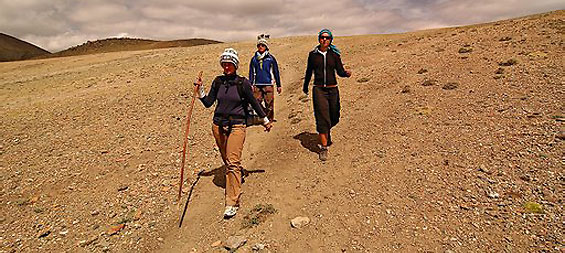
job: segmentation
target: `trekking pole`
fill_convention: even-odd
[[[196,86],[195,86],[191,102],[188,111],[187,116],[187,120],[186,131],[184,136],[183,151],[181,166],[180,177],[180,181],[178,197],[178,201],[180,201],[182,192],[182,188],[184,180],[183,177],[184,177],[184,173],[185,159],[187,151],[188,138],[191,120],[192,111],[194,106],[195,98],[197,95],[197,91],[198,87]],[[198,75],[198,80],[201,81],[203,72],[201,70]]]

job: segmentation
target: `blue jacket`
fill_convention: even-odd
[[[250,61],[249,70],[249,79],[251,84],[259,86],[264,85],[272,85],[272,76],[274,76],[276,83],[277,87],[281,87],[278,65],[276,60],[274,56],[267,51],[267,55],[261,60],[258,60],[259,53],[257,51]]]

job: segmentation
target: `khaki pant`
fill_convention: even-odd
[[[239,206],[239,202],[242,192],[241,188],[242,178],[242,172],[243,168],[241,164],[241,157],[246,135],[246,125],[233,125],[231,131],[229,134],[219,126],[213,123],[212,131],[226,168],[226,177],[225,200],[226,205],[231,206]]]
[[[271,85],[266,85],[264,86],[254,86],[253,90],[254,96],[258,102],[262,105],[263,109],[267,116],[267,117],[271,122],[274,118],[274,87]],[[265,103],[264,107],[263,105],[263,100]]]

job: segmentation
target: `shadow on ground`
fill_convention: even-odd
[[[294,139],[299,140],[302,146],[310,151],[315,153],[319,153],[320,149],[318,145],[318,134],[314,133],[307,132],[303,132],[293,137]]]
[[[202,176],[207,177],[212,176],[214,177],[212,181],[217,186],[221,188],[225,189],[226,185],[226,180],[225,176],[226,172],[226,166],[223,165],[219,167],[210,171],[204,172],[203,171]],[[255,173],[263,173],[266,171],[262,169],[250,170],[243,169],[243,179],[242,177],[243,182],[245,182],[245,178]]]

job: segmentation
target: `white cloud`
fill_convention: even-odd
[[[483,22],[565,8],[563,0],[501,0],[497,1],[483,0],[470,1],[462,0],[330,0],[323,1],[277,0],[252,1],[248,0],[194,0],[190,1],[180,0],[109,0],[87,1],[59,0],[48,1],[38,0],[0,0],[0,31],[21,38],[51,51],[56,51],[91,40],[120,36],[167,40],[197,37],[227,41],[252,40],[258,32],[269,31],[275,36],[314,34],[321,28],[333,28],[335,35],[346,35],[397,32]]]

